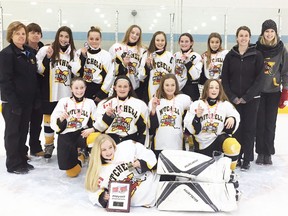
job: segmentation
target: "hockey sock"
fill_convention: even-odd
[[[54,132],[52,128],[50,126],[50,121],[51,115],[43,115],[44,121],[44,132],[45,140],[45,144],[53,144],[54,142]]]

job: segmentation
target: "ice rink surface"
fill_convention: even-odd
[[[6,171],[5,160],[5,154],[3,138],[4,136],[4,121],[2,115],[0,115],[0,198],[0,212],[1,216],[27,216],[39,216],[67,216],[82,215],[89,216],[122,215],[128,213],[120,213],[108,212],[104,209],[94,206],[89,202],[87,194],[84,188],[84,181],[87,164],[79,176],[73,179],[66,177],[65,172],[58,169],[57,160],[55,151],[51,161],[48,163],[42,158],[33,157],[30,163],[35,166],[35,170],[31,171],[26,175],[21,175],[11,174]],[[160,211],[155,208],[132,207],[129,214],[132,215],[161,215],[169,216],[186,215],[203,215],[207,216],[212,215],[235,215],[256,216],[287,215],[288,173],[288,132],[287,128],[288,122],[288,114],[278,114],[276,137],[275,141],[276,153],[272,158],[273,162],[273,166],[257,165],[252,162],[249,172],[243,172],[237,169],[236,172],[239,176],[240,188],[242,195],[241,199],[238,203],[238,208],[236,211],[227,213],[183,212]],[[178,201],[183,203],[183,200]]]

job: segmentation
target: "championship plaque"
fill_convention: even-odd
[[[106,209],[107,211],[126,212],[130,212],[131,188],[131,184],[130,182],[112,181],[111,180],[109,187],[109,198],[108,203]]]

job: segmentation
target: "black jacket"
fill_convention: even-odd
[[[255,45],[250,44],[246,52],[241,56],[238,50],[238,45],[234,46],[229,52],[226,56],[223,65],[221,78],[224,89],[230,101],[233,102],[236,97],[242,98],[247,102],[251,101],[255,97],[259,96],[261,91],[263,87],[264,79],[264,60],[262,54],[256,49]]]
[[[0,82],[1,100],[5,103],[9,103],[13,109],[18,109],[26,105],[35,105],[37,99],[40,98],[40,93],[37,89],[37,63],[35,55],[32,49],[25,45],[24,46],[24,50],[21,50],[12,43],[0,52]]]

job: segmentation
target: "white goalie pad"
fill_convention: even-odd
[[[219,156],[210,157],[199,153],[177,150],[163,150],[159,155],[157,166],[157,174],[162,175],[172,175],[184,177],[194,181],[207,182],[213,182],[217,183],[224,182],[229,182],[232,170],[230,168],[231,163],[231,159],[227,157]]]
[[[233,211],[237,209],[236,195],[236,191],[232,183],[211,183],[203,182],[181,181],[163,181],[158,184],[157,194],[156,205],[159,210],[180,211],[194,211],[217,212],[222,211],[226,212]]]

